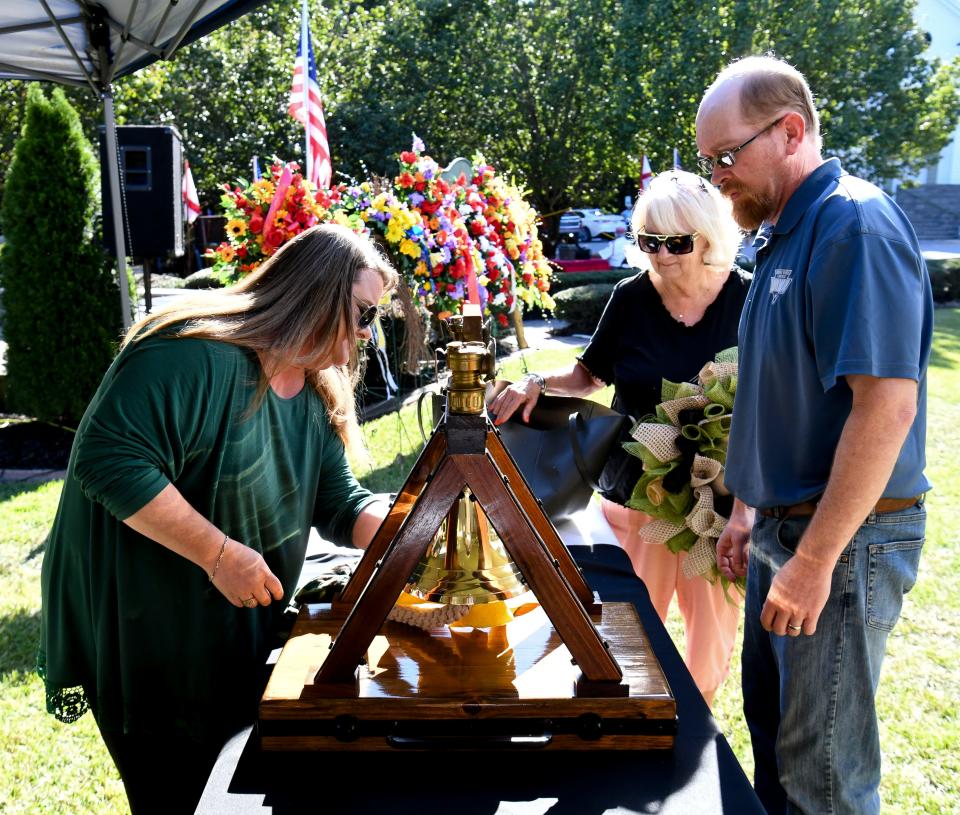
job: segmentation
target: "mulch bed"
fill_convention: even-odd
[[[42,422],[4,417],[0,417],[0,469],[64,469],[67,465],[75,433]]]

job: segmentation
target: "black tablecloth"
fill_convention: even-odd
[[[203,814],[342,812],[346,813],[429,812],[457,815],[598,815],[611,812],[692,815],[764,813],[761,805],[654,610],[643,583],[635,577],[625,552],[611,545],[570,547],[590,584],[605,601],[627,601],[635,604],[678,703],[678,728],[672,751],[420,753],[261,753],[249,728],[227,742],[211,775],[197,811]]]

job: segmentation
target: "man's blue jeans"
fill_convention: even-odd
[[[879,812],[880,752],[875,699],[887,637],[900,616],[903,597],[915,582],[925,530],[926,510],[919,504],[897,513],[871,514],[842,553],[834,569],[831,593],[813,636],[778,636],[762,629],[759,618],[774,575],[792,555],[810,519],[758,517],[751,538],[746,601],[742,675],[745,716],[750,730],[755,760],[755,788],[769,814],[800,813],[807,815],[869,815]]]

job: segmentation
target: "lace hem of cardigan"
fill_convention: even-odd
[[[38,656],[37,673],[45,682],[46,711],[64,723],[73,723],[83,716],[90,707],[86,693],[82,686],[65,688],[52,685],[47,681],[45,664],[42,654]]]

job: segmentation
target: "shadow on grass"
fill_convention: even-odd
[[[0,502],[6,501],[23,494],[27,494],[38,490],[44,486],[48,482],[42,481],[18,481],[16,482],[4,482],[0,483]]]
[[[357,478],[362,485],[374,493],[395,493],[400,489],[413,466],[419,453],[397,454],[392,462],[362,474],[357,473]]]
[[[24,564],[28,564],[32,560],[37,557],[42,555],[45,551],[49,538],[49,533],[46,533],[37,545],[28,552],[23,561]]]
[[[35,670],[40,631],[40,611],[28,612],[23,610],[0,618],[0,681],[4,681],[10,673],[16,672],[32,674]]]

